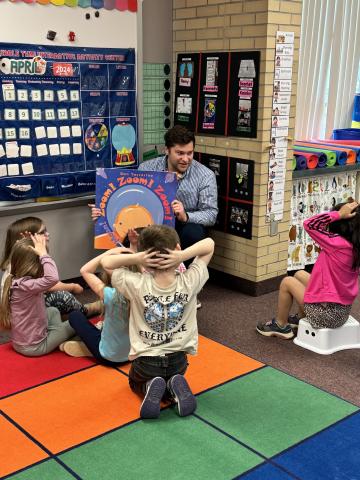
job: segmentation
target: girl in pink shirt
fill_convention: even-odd
[[[75,334],[68,321],[62,322],[60,313],[55,307],[45,307],[44,293],[59,281],[58,272],[54,261],[47,252],[45,235],[36,234],[18,241],[14,244],[10,257],[10,273],[5,281],[0,308],[0,328],[11,330],[11,339],[14,350],[26,356],[39,356],[49,353]]]
[[[41,219],[36,217],[24,217],[10,224],[7,229],[0,267],[0,301],[5,281],[10,271],[10,253],[16,241],[29,235],[37,233],[46,237],[46,245],[49,250],[50,235],[46,227]],[[58,282],[49,291],[45,292],[45,303],[47,307],[51,306],[57,308],[63,316],[75,310],[80,311],[89,317],[98,314],[100,310],[97,302],[83,305],[75,298],[74,294],[81,294],[84,290],[79,284]]]
[[[257,327],[257,331],[264,336],[277,336],[283,338],[292,338],[294,334],[293,330],[300,318],[305,317],[313,328],[339,328],[348,320],[352,305],[358,293],[358,280],[360,265],[360,205],[356,202],[337,204],[332,211],[319,214],[304,221],[304,227],[309,236],[322,248],[311,274],[305,271],[297,271],[294,277],[287,277],[282,280],[279,293],[277,317],[267,323],[260,322]],[[294,300],[299,304],[299,316],[288,316]]]

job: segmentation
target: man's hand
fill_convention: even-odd
[[[93,221],[97,221],[97,220],[101,215],[101,210],[94,205],[96,204],[88,204],[88,207],[91,208],[91,217]]]
[[[176,269],[183,260],[183,251],[178,249],[173,250],[167,249],[168,253],[167,254],[159,253],[158,256],[160,260],[158,268],[161,269],[172,269],[170,268]]]
[[[36,234],[32,235],[30,233],[30,237],[34,244],[34,248],[33,246],[29,246],[29,248],[35,252],[39,257],[46,255],[48,255],[46,247],[46,237],[43,235]]]
[[[355,216],[356,214],[357,213],[352,211],[357,208],[359,204],[358,203],[354,201],[354,202],[344,204],[340,209],[339,212],[341,219],[349,219]]]
[[[179,221],[184,223],[187,222],[188,218],[183,205],[179,200],[174,200],[171,204],[174,214]]]

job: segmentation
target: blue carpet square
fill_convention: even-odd
[[[275,463],[281,465],[292,473],[307,480],[353,480],[360,479],[360,414],[358,413],[341,421],[337,424],[329,428],[297,446],[290,449],[285,453],[279,455],[273,459]]]
[[[285,472],[274,466],[270,464],[266,463],[260,466],[255,468],[248,473],[235,478],[235,480],[293,480],[293,477],[289,476]]]

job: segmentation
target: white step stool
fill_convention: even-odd
[[[315,329],[307,322],[306,318],[300,319],[297,336],[294,340],[295,344],[319,354],[331,354],[337,351],[348,349],[360,348],[360,323],[351,316],[350,315],[347,322],[341,327],[334,329],[327,328],[319,329]]]

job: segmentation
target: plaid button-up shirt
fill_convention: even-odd
[[[215,174],[208,168],[195,160],[192,160],[191,164],[184,174],[178,177],[179,186],[177,192],[176,198],[181,201],[188,216],[188,221],[206,226],[214,226],[218,212],[217,197],[217,187]],[[163,156],[141,163],[138,169],[145,171],[167,171],[168,167],[167,160],[167,156]]]

